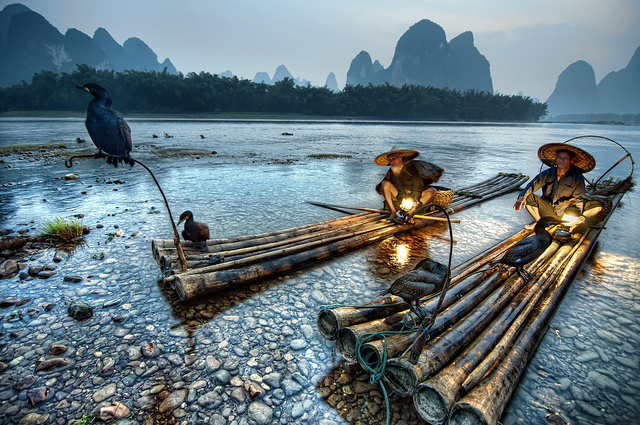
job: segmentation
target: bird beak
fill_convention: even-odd
[[[180,221],[176,224],[178,225],[182,223],[182,222],[186,220],[187,219],[183,219],[179,220]]]
[[[76,88],[80,89],[89,93],[90,93],[90,90],[86,87],[83,85],[77,85]]]

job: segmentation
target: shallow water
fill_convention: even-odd
[[[62,341],[74,351],[75,370],[91,374],[116,358],[115,375],[79,382],[80,395],[88,395],[111,382],[117,382],[116,398],[133,408],[152,398],[147,392],[160,381],[170,393],[188,387],[190,396],[173,412],[173,421],[195,421],[217,414],[230,424],[257,418],[248,401],[233,397],[233,384],[209,377],[207,358],[214,356],[232,376],[247,380],[277,372],[303,387],[295,391],[283,384],[284,391],[263,390],[263,400],[279,423],[379,421],[385,413],[364,408],[365,400],[381,397],[374,390],[350,395],[339,377],[346,373],[331,344],[323,340],[314,328],[319,306],[330,303],[361,304],[376,299],[378,291],[426,255],[446,263],[449,246],[446,225],[430,226],[428,230],[396,238],[282,277],[189,304],[180,304],[169,287],[156,283],[161,274],[149,251],[151,239],[173,237],[162,199],[148,174],[140,167],[115,169],[97,160],[79,160],[69,171],[59,158],[39,159],[17,155],[5,157],[0,176],[0,227],[37,233],[46,219],[84,213],[83,222],[93,229],[83,246],[57,266],[55,277],[19,283],[17,278],[2,281],[0,297],[33,298],[23,309],[49,303],[59,304],[54,310],[20,321],[6,318],[15,308],[3,312],[1,359],[17,377],[29,373],[51,342]],[[429,123],[172,120],[129,118],[134,144],[132,156],[150,166],[164,189],[175,218],[187,208],[210,227],[212,237],[229,237],[293,227],[336,217],[341,214],[304,203],[308,200],[374,208],[382,204],[373,189],[386,170],[373,164],[373,157],[395,145],[420,150],[423,157],[447,170],[439,184],[457,189],[505,172],[521,172],[533,177],[541,166],[535,155],[540,144],[563,141],[579,135],[596,134],[618,141],[640,159],[640,131],[636,127],[550,124],[513,125]],[[539,424],[548,413],[559,412],[569,423],[633,423],[638,414],[640,297],[638,286],[640,220],[634,210],[638,194],[627,195],[603,232],[596,251],[568,293],[502,420],[506,424]],[[514,193],[455,214],[453,265],[459,263],[518,230],[531,221],[527,213],[513,211]],[[81,119],[32,119],[0,118],[0,146],[35,144],[65,145],[71,153],[93,148]],[[1,393],[0,419],[16,423],[28,412],[36,411],[52,423],[60,417],[81,417],[96,406],[66,388],[81,379],[69,371],[50,384],[57,398],[30,409],[22,393]],[[65,301],[81,299],[99,307],[90,322],[78,323],[66,317]],[[152,341],[159,345],[169,362],[132,360],[130,350]],[[393,421],[415,420],[403,399],[392,401]],[[79,285],[62,282],[66,274],[85,277]],[[59,403],[72,398],[82,405],[53,409]],[[31,262],[51,263],[52,253],[47,252]],[[61,178],[70,171],[79,174],[81,179],[68,182]],[[105,300],[120,299],[115,307],[102,309]],[[128,317],[120,326],[110,320],[119,314]],[[12,330],[27,329],[18,339],[9,336]],[[225,403],[206,404],[217,393]],[[141,420],[151,414],[141,408],[136,417]],[[317,395],[327,386],[332,395]]]

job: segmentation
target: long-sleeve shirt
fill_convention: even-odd
[[[571,166],[567,173],[558,180],[557,167],[553,167],[545,170],[538,175],[527,184],[521,192],[519,196],[523,196],[524,198],[542,188],[542,195],[540,198],[553,206],[557,215],[561,216],[570,204],[569,200],[573,198],[578,198],[573,202],[578,208],[582,209],[585,196],[585,184],[583,174],[578,168]]]

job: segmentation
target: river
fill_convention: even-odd
[[[344,390],[346,371],[332,344],[320,337],[314,324],[321,304],[361,304],[377,299],[377,293],[426,254],[445,263],[449,248],[445,226],[441,228],[443,238],[428,238],[422,233],[396,238],[284,276],[183,306],[169,288],[157,282],[161,274],[151,255],[150,240],[173,238],[165,206],[149,175],[140,166],[114,168],[99,160],[78,160],[70,170],[64,167],[64,158],[46,148],[37,156],[17,153],[0,157],[0,228],[37,234],[47,220],[80,214],[91,230],[83,245],[56,266],[56,275],[45,280],[5,279],[0,286],[0,298],[31,298],[24,308],[38,309],[34,316],[16,320],[14,306],[1,313],[0,361],[10,366],[3,373],[17,379],[33,372],[34,362],[45,357],[47,347],[56,342],[66,346],[74,367],[36,379],[54,390],[54,398],[31,408],[23,392],[4,385],[0,395],[0,422],[17,423],[27,414],[36,413],[48,423],[82,417],[95,407],[95,393],[115,382],[115,398],[134,411],[135,424],[153,416],[157,423],[200,423],[246,423],[268,417],[273,423],[380,423],[386,410],[375,387],[362,392]],[[595,134],[615,140],[640,159],[640,128],[616,125],[451,123],[157,118],[129,118],[134,144],[132,155],[152,169],[167,196],[174,218],[188,208],[197,220],[208,224],[213,238],[261,233],[336,218],[341,214],[306,204],[305,200],[372,208],[382,205],[373,188],[387,170],[372,163],[375,156],[395,146],[419,150],[422,158],[446,169],[440,185],[459,189],[503,172],[536,175],[541,169],[536,154],[539,145]],[[600,236],[597,248],[565,298],[502,419],[503,424],[539,424],[556,411],[571,424],[637,423],[640,410],[640,291],[639,287],[640,216],[633,212],[639,201],[638,192],[628,193]],[[515,192],[455,214],[453,265],[476,254],[532,222],[526,211],[514,211]],[[0,117],[0,147],[33,145],[64,146],[64,152],[79,153],[94,149],[81,118]],[[79,323],[67,318],[65,304],[80,299],[97,306],[91,321]],[[392,423],[417,419],[406,399],[391,399]],[[264,383],[258,405],[233,389],[250,380]],[[141,360],[134,350],[151,341],[161,348],[160,356]],[[167,394],[185,394],[183,401],[165,412]],[[31,257],[29,264],[51,264],[51,251]],[[83,282],[73,284],[62,281],[67,275],[80,275]],[[65,181],[64,175],[77,172],[79,180]],[[100,375],[107,365],[116,373]],[[57,304],[53,310],[44,312],[45,304]],[[115,307],[100,307],[113,299]],[[401,256],[396,247],[408,246]],[[9,335],[24,328],[19,337]]]

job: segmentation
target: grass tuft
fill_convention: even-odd
[[[47,223],[46,222],[41,232],[50,239],[63,242],[69,242],[74,239],[83,236],[83,225],[79,220],[71,218],[72,219],[65,219],[57,217]]]

